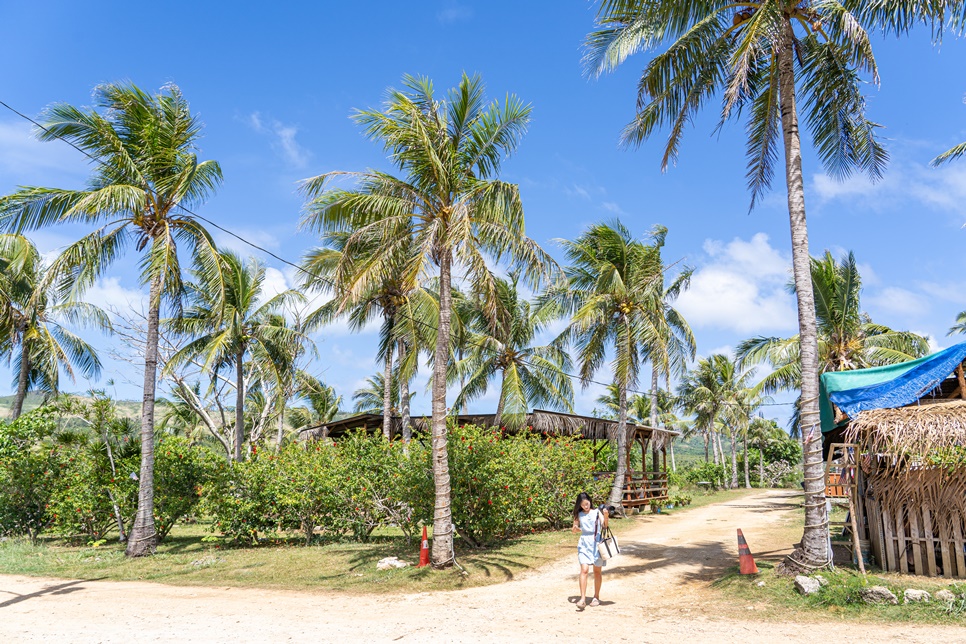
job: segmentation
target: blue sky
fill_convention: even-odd
[[[715,134],[716,109],[708,109],[687,132],[678,165],[662,175],[659,165],[663,141],[658,138],[636,150],[620,149],[617,135],[633,115],[636,79],[647,58],[638,54],[615,73],[594,81],[583,76],[580,61],[583,36],[593,27],[594,5],[588,2],[374,2],[362,11],[347,3],[234,3],[229,13],[218,3],[167,2],[163,7],[128,2],[16,4],[4,8],[9,28],[0,46],[5,63],[0,70],[0,99],[33,117],[52,102],[88,105],[94,85],[127,79],[150,91],[176,81],[206,125],[201,157],[220,161],[226,183],[200,213],[293,261],[317,241],[296,229],[302,204],[295,182],[326,171],[388,167],[379,147],[365,139],[349,117],[353,108],[377,107],[405,73],[430,76],[441,91],[456,84],[462,71],[482,74],[492,99],[512,92],[533,105],[532,125],[517,154],[505,164],[502,178],[520,184],[529,234],[556,255],[552,238],[573,238],[591,222],[617,217],[639,235],[658,222],[670,227],[665,258],[696,267],[693,287],[679,304],[695,329],[701,355],[730,348],[751,335],[784,335],[796,332],[795,304],[784,288],[789,278],[789,236],[782,175],[762,204],[749,214],[741,123],[733,123]],[[875,186],[859,176],[840,183],[827,177],[808,146],[804,157],[811,250],[854,251],[863,269],[863,306],[877,322],[930,335],[937,347],[952,343],[945,335],[957,312],[966,309],[966,228],[966,160],[938,170],[927,167],[930,158],[966,138],[966,41],[949,37],[937,48],[924,29],[906,39],[876,38],[874,44],[882,78],[881,87],[868,86],[869,115],[882,125],[892,159],[885,178]],[[19,185],[80,186],[89,171],[83,156],[61,143],[35,143],[23,121],[0,109],[0,191],[7,193]],[[375,331],[352,336],[338,326],[317,336],[321,356],[314,369],[346,398],[374,370]],[[140,299],[132,255],[89,295],[92,302],[116,304]],[[112,377],[119,397],[138,398],[131,365],[108,359],[101,383]],[[76,237],[82,229],[58,228],[32,235],[42,251],[50,253]],[[293,284],[293,271],[267,259],[274,288]],[[577,411],[589,412],[599,391],[594,387],[577,395]],[[11,391],[9,370],[0,366],[0,394]],[[218,233],[218,242],[247,254],[253,251]],[[428,412],[428,396],[414,400],[414,411]],[[481,411],[494,406],[494,395],[476,405]],[[81,391],[96,383],[79,382],[64,389]],[[117,346],[118,340],[96,339],[99,347]]]

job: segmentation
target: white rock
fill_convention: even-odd
[[[796,576],[794,581],[795,587],[802,595],[810,595],[818,592],[821,587],[819,582],[815,579],[801,575]]]
[[[376,566],[378,570],[386,570],[409,567],[411,563],[397,558],[393,556],[384,558],[377,562]]]
[[[764,581],[760,581],[756,583],[757,587],[765,587],[765,585],[766,585]]]
[[[895,605],[899,603],[894,594],[887,588],[883,586],[871,586],[861,591],[861,595],[865,603],[870,604],[881,604],[885,603]]]
[[[931,596],[929,592],[923,590],[913,589],[906,589],[904,592],[904,604],[913,603],[927,603],[931,601]]]
[[[951,602],[956,600],[956,595],[952,592],[947,589],[943,589],[936,592],[934,596],[937,601]]]
[[[821,575],[814,575],[813,578],[819,582],[820,586],[824,587],[828,585],[830,583]]]

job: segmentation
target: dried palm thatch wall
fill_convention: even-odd
[[[949,401],[896,409],[873,410],[860,413],[847,430],[847,439],[861,445],[865,454],[862,464],[865,481],[864,502],[873,552],[881,567],[887,570],[921,575],[966,578],[966,460],[955,455],[966,448],[966,401]]]

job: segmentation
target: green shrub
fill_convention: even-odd
[[[202,486],[202,511],[212,517],[212,530],[219,532],[231,542],[257,544],[260,533],[276,528],[282,520],[276,497],[278,469],[275,457],[260,452],[251,455],[248,460],[237,463],[229,463],[223,460],[218,461],[207,480]]]
[[[453,521],[458,534],[471,546],[483,546],[495,541],[535,530],[539,519],[544,519],[552,528],[569,525],[575,497],[581,491],[586,491],[596,499],[603,499],[609,486],[609,481],[593,481],[594,463],[590,447],[573,439],[553,438],[545,440],[527,431],[507,437],[499,430],[468,425],[450,427],[449,448],[452,495]]]
[[[337,471],[335,451],[332,444],[314,443],[291,443],[285,446],[277,456],[270,455],[265,458],[274,466],[269,471],[272,476],[272,498],[269,503],[278,516],[280,527],[294,528],[302,531],[307,546],[312,541],[316,528],[321,527],[323,531],[340,532],[338,497],[335,491]]]
[[[176,523],[192,513],[198,505],[204,483],[211,477],[217,462],[224,462],[205,450],[195,447],[185,438],[174,436],[161,436],[156,443],[154,476],[155,480],[154,503],[155,524],[159,540],[163,540]]]
[[[359,541],[367,541],[376,528],[382,526],[394,526],[400,528],[408,539],[412,539],[416,529],[416,513],[406,489],[411,477],[403,474],[408,468],[419,465],[419,459],[412,461],[408,453],[422,448],[415,443],[408,449],[399,441],[387,442],[380,436],[367,436],[358,432],[345,437],[337,443],[335,500],[338,516],[346,529]],[[434,487],[419,486],[417,490],[424,494]],[[431,471],[428,479],[432,483]]]
[[[24,415],[12,422],[0,421],[0,535],[27,535],[33,542],[57,518],[49,509],[55,483],[62,474],[63,450],[49,440],[55,429],[53,415],[49,410],[41,408]]]
[[[82,535],[93,541],[101,539],[112,529],[117,527],[113,504],[108,489],[121,487],[113,478],[108,464],[101,463],[97,453],[91,449],[71,449],[67,458],[62,459],[60,475],[53,483],[50,504],[50,510],[54,523],[53,530],[59,535],[70,538]],[[136,507],[136,486],[127,485],[135,490],[134,503]]]
[[[710,483],[712,488],[723,486],[725,480],[726,472],[726,467],[720,464],[715,464],[711,462],[702,462],[691,464],[679,473],[687,483],[694,485],[700,482],[706,482]],[[730,468],[727,470],[730,474]]]
[[[535,509],[553,529],[559,529],[570,525],[576,496],[581,492],[587,492],[596,503],[605,501],[609,493],[612,482],[609,478],[595,480],[593,476],[596,467],[591,446],[570,436],[569,438],[552,438],[540,444],[534,468],[537,480],[535,502]]]

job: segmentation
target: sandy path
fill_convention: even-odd
[[[646,517],[622,538],[623,554],[604,572],[603,606],[579,612],[574,607],[577,590],[575,557],[563,559],[527,576],[500,585],[450,592],[387,596],[331,595],[248,589],[180,587],[136,582],[91,582],[0,576],[0,642],[71,642],[164,641],[175,639],[187,642],[385,641],[417,642],[431,640],[443,642],[512,641],[655,641],[686,638],[688,642],[838,641],[856,630],[832,622],[784,624],[754,620],[753,606],[737,606],[724,617],[720,606],[706,606],[707,582],[724,568],[733,565],[736,557],[735,528],[741,527],[757,557],[781,556],[768,542],[799,501],[797,494],[771,490],[751,497],[666,516]],[[879,641],[966,641],[966,630],[949,627],[925,627],[904,625],[862,627]]]

